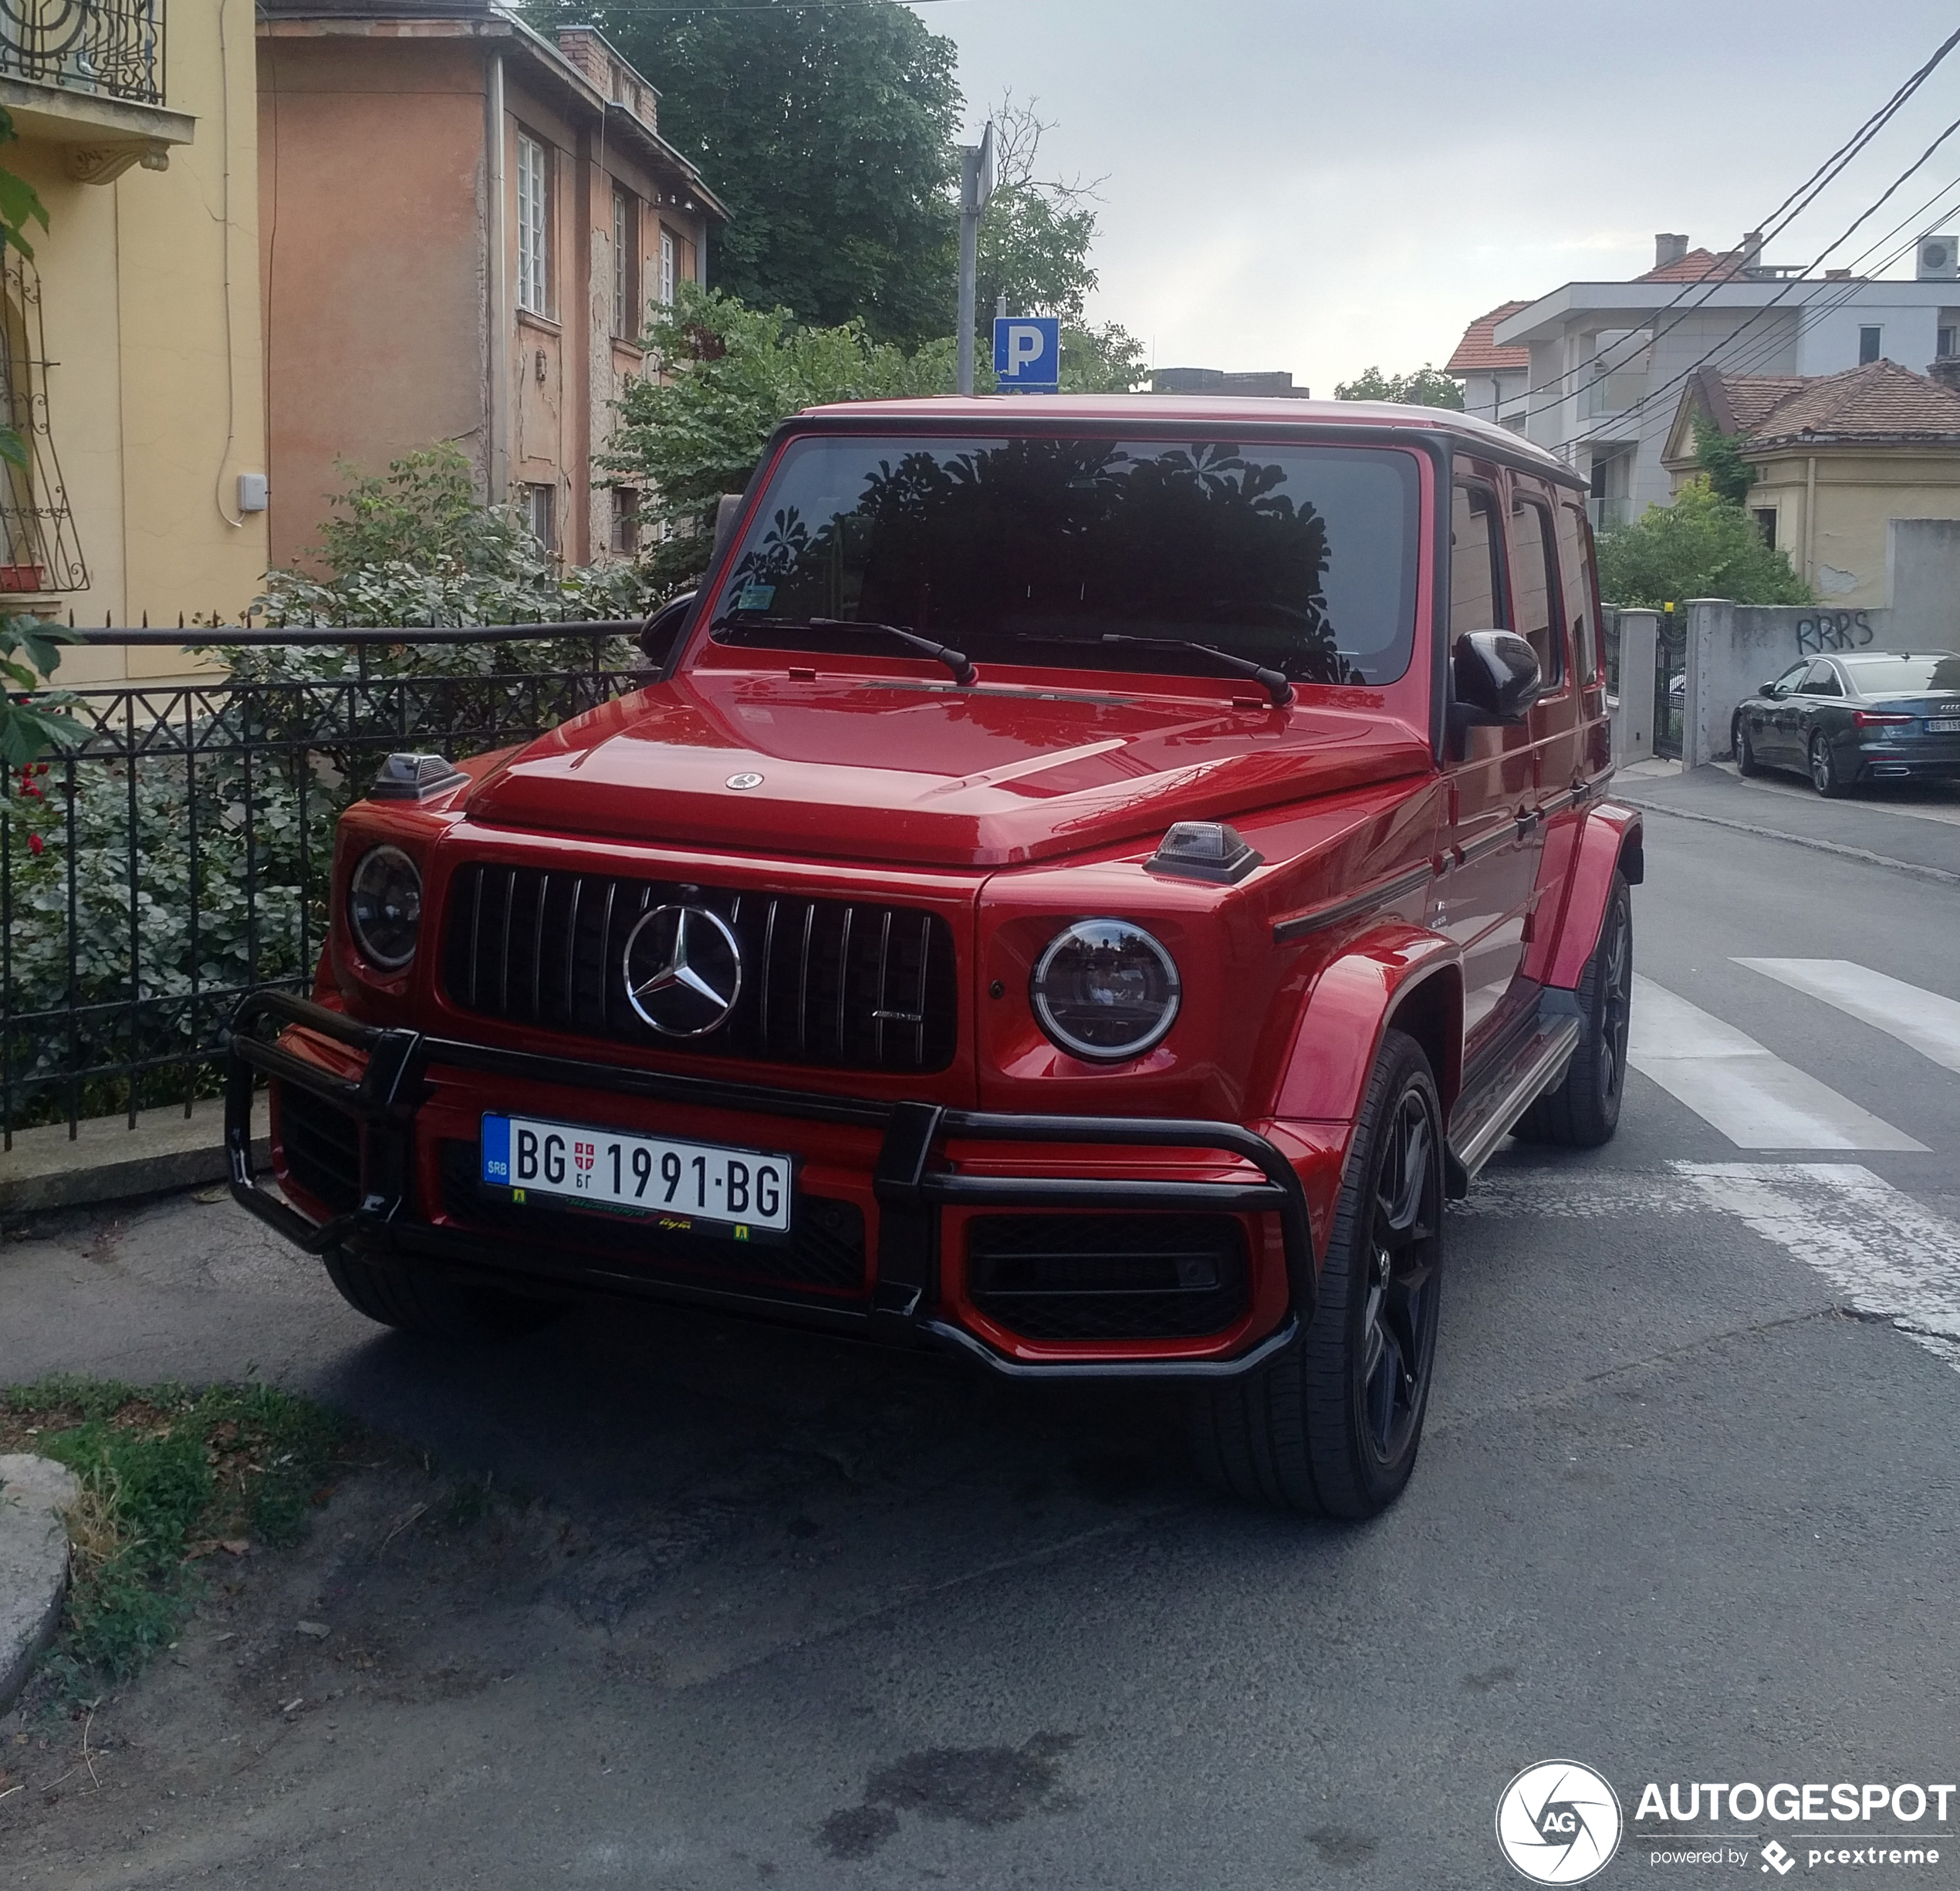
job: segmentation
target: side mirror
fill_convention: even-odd
[[[739,493],[723,493],[718,500],[711,563],[718,559],[732,535],[745,495]]]
[[[1543,691],[1543,680],[1535,652],[1525,638],[1506,630],[1468,632],[1455,641],[1452,659],[1452,696],[1449,720],[1455,728],[1516,724],[1522,722]]]
[[[680,595],[659,608],[644,622],[636,640],[654,667],[664,667],[671,657],[691,616],[698,595],[691,589]]]
[[[1772,679],[1759,685],[1757,694],[1767,697],[1776,697],[1781,693],[1778,680]]]

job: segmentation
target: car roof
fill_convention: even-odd
[[[1575,475],[1552,454],[1509,428],[1455,410],[1383,402],[1327,400],[1250,397],[1130,393],[956,396],[836,404],[806,409],[797,418],[965,421],[996,424],[1004,417],[1026,413],[1035,420],[1214,427],[1232,424],[1377,427],[1448,433],[1543,470],[1570,484]]]

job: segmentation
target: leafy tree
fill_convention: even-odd
[[[1353,380],[1337,385],[1334,395],[1337,400],[1384,401],[1462,411],[1464,406],[1462,387],[1451,377],[1427,363],[1419,369],[1404,374],[1386,374],[1373,365]]]
[[[956,132],[961,109],[954,42],[934,34],[897,0],[860,0],[830,6],[742,0],[684,9],[652,9],[630,1],[530,0],[529,14],[541,25],[592,20],[661,90],[661,132],[694,161],[732,216],[714,240],[710,279],[736,299],[763,309],[783,305],[802,322],[821,326],[860,319],[871,338],[914,345],[951,330],[955,307]]]
[[[1814,602],[1810,590],[1792,569],[1785,554],[1767,545],[1743,508],[1723,498],[1706,484],[1698,481],[1684,488],[1669,506],[1651,505],[1640,521],[1601,535],[1597,551],[1601,594],[1615,603],[1654,608],[1694,597],[1720,597],[1752,604],[1798,604]]]
[[[1721,498],[1739,507],[1745,502],[1748,492],[1758,478],[1757,469],[1742,458],[1741,437],[1725,434],[1710,417],[1698,412],[1691,417],[1698,461],[1706,474],[1708,485]]]
[[[1098,225],[1094,205],[1100,180],[1043,178],[1038,175],[1040,142],[1055,124],[1037,116],[1035,100],[1019,103],[1009,89],[994,110],[996,186],[978,230],[976,308],[980,341],[976,358],[987,358],[992,317],[1002,296],[1011,313],[1058,316],[1063,322],[1062,386],[1069,392],[1129,392],[1148,378],[1141,343],[1119,324],[1087,325],[1086,299],[1099,282],[1089,257]]]
[[[631,382],[617,404],[621,421],[600,465],[645,489],[657,539],[644,560],[648,574],[663,591],[678,589],[705,569],[718,495],[744,488],[774,427],[804,407],[833,402],[951,392],[955,383],[955,344],[948,336],[912,352],[874,339],[865,325],[854,322],[820,329],[799,325],[786,307],[753,310],[728,295],[682,283],[672,309],[661,312],[644,338],[663,363],[663,378]]]

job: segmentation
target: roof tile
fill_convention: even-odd
[[[1494,329],[1500,322],[1531,305],[1526,301],[1511,301],[1499,306],[1469,324],[1454,353],[1445,366],[1445,372],[1455,373],[1485,372],[1498,370],[1529,370],[1529,349],[1522,346],[1501,346],[1494,343]]]

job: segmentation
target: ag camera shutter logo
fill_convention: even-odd
[[[1603,1869],[1617,1852],[1623,1832],[1623,1816],[1618,1798],[1603,1776],[1580,1763],[1554,1759],[1526,1768],[1510,1782],[1499,1801],[1495,1821],[1496,1838],[1505,1857],[1522,1876],[1536,1883],[1564,1886],[1580,1885]]]

